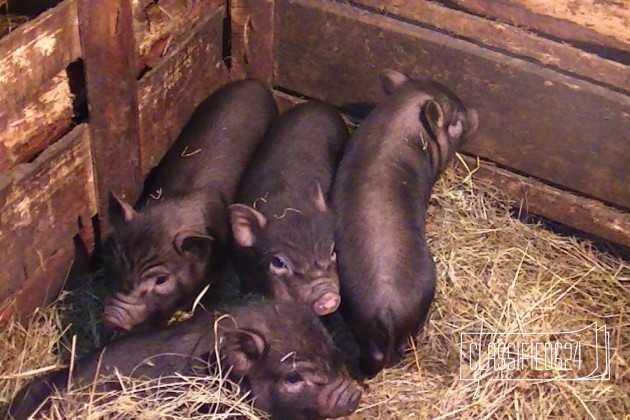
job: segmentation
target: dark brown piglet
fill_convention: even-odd
[[[284,301],[302,301],[311,306],[316,314],[325,315],[335,311],[340,303],[339,286],[334,248],[334,216],[326,201],[348,132],[344,121],[335,109],[317,102],[309,102],[295,107],[280,117],[270,130],[251,164],[248,168],[240,185],[236,203],[230,206],[231,224],[236,246],[235,268],[240,277],[250,281],[243,284],[245,291],[255,290]]]
[[[415,337],[426,319],[436,289],[436,269],[426,241],[425,218],[431,191],[434,183],[465,138],[476,131],[478,122],[476,110],[465,107],[450,90],[434,81],[409,79],[405,74],[389,70],[381,74],[383,88],[390,96],[373,110],[351,137],[339,167],[333,190],[333,203],[338,216],[336,234],[342,302],[340,311],[361,347],[360,365],[365,374],[374,374],[399,358],[410,336]]]
[[[110,216],[114,229],[108,241],[106,264],[113,289],[107,301],[103,316],[106,323],[126,331],[147,320],[167,317],[181,304],[194,297],[223,266],[223,254],[229,234],[229,224],[226,206],[233,201],[241,174],[277,113],[277,107],[269,91],[260,83],[251,79],[227,85],[206,99],[196,110],[165,157],[151,175],[136,209],[112,193],[110,197]]]
[[[357,408],[362,390],[348,374],[328,333],[309,308],[300,303],[288,303],[249,301],[216,313],[208,312],[201,313],[188,320],[161,330],[127,335],[79,361],[73,371],[72,383],[79,387],[88,386],[100,392],[121,389],[115,375],[116,371],[125,376],[151,378],[180,374],[187,375],[208,375],[208,364],[216,362],[215,347],[226,372],[230,366],[230,379],[241,382],[242,392],[250,391],[255,406],[280,419],[313,419],[337,417],[350,414]],[[51,406],[46,400],[56,388],[62,393],[67,387],[69,370],[64,369],[35,380],[20,391],[11,404],[10,415],[17,419],[25,419],[36,411],[42,415]],[[101,379],[93,386],[95,377]],[[163,381],[164,386],[168,387],[168,381]]]

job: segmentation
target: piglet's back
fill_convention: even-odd
[[[299,192],[310,190],[315,182],[319,183],[325,193],[330,189],[331,181],[347,137],[347,128],[339,113],[328,105],[313,101],[295,107],[287,112],[279,123],[273,125],[256,155],[254,160],[245,172],[239,193],[240,201],[246,201],[261,197],[271,189]],[[265,179],[264,183],[255,181]]]
[[[277,107],[269,91],[260,82],[253,80],[245,80],[227,85],[200,104],[172,147],[156,169],[152,173],[145,186],[145,195],[152,194],[159,190],[164,198],[185,193],[197,189],[217,191],[224,200],[232,201],[241,175],[250,160],[270,123],[278,114]]]

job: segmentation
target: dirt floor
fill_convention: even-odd
[[[438,267],[438,291],[429,323],[410,349],[404,361],[367,382],[362,402],[352,419],[465,418],[627,418],[630,413],[630,264],[596,248],[590,242],[556,235],[536,224],[525,224],[513,216],[519,208],[492,187],[470,179],[466,170],[449,169],[435,187],[428,218],[429,243]],[[49,308],[41,309],[25,328],[11,323],[0,336],[0,405],[5,405],[23,384],[39,374],[66,364],[72,351],[77,356],[111,338],[100,328],[100,295],[97,273],[86,288],[65,294]],[[71,398],[56,401],[46,418],[225,418],[238,414],[247,418],[260,418],[225,382],[218,379],[181,378],[180,387],[171,386],[167,395],[154,392],[155,382],[141,382],[120,378],[126,389],[99,405],[99,396],[92,395],[90,404],[78,403]],[[192,413],[201,402],[220,401],[227,415]]]

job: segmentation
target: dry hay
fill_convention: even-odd
[[[589,242],[556,235],[535,224],[525,224],[509,215],[514,205],[492,187],[480,182],[471,183],[463,171],[449,170],[436,185],[430,207],[428,230],[431,248],[438,267],[438,293],[428,325],[403,362],[368,381],[359,411],[351,417],[356,419],[375,418],[622,418],[630,413],[630,331],[627,309],[630,305],[630,266],[624,261],[597,250]],[[595,323],[610,331],[610,379],[603,381],[559,381],[552,378],[568,374],[554,370],[535,372],[526,368],[507,375],[511,380],[490,380],[497,372],[473,373],[465,354],[462,375],[480,377],[480,382],[460,380],[460,334],[473,331],[512,333],[574,331]],[[178,418],[191,416],[191,410],[204,402],[217,401],[244,411],[245,418],[258,418],[247,404],[240,402],[232,386],[224,386],[222,381],[178,377],[180,387],[170,387],[166,395],[153,394],[150,398],[138,398],[134,390],[145,394],[156,384],[122,379],[126,390],[107,400],[105,406],[56,403],[51,418]],[[0,403],[6,402],[38,368],[51,367],[62,361],[50,352],[63,331],[58,305],[38,312],[25,330],[13,323],[2,333],[0,344]],[[596,347],[592,345],[592,329],[571,335],[570,340],[585,342],[581,355],[586,366],[596,353],[604,354],[601,340]],[[559,334],[541,334],[536,341],[562,340]],[[488,361],[489,353],[482,351],[474,356]],[[527,360],[524,366],[531,366],[535,360]],[[533,357],[543,358],[544,354],[536,353]]]

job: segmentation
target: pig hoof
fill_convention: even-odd
[[[335,312],[339,306],[341,298],[340,298],[339,294],[332,292],[328,292],[315,302],[313,309],[316,314],[320,316],[326,315]]]

